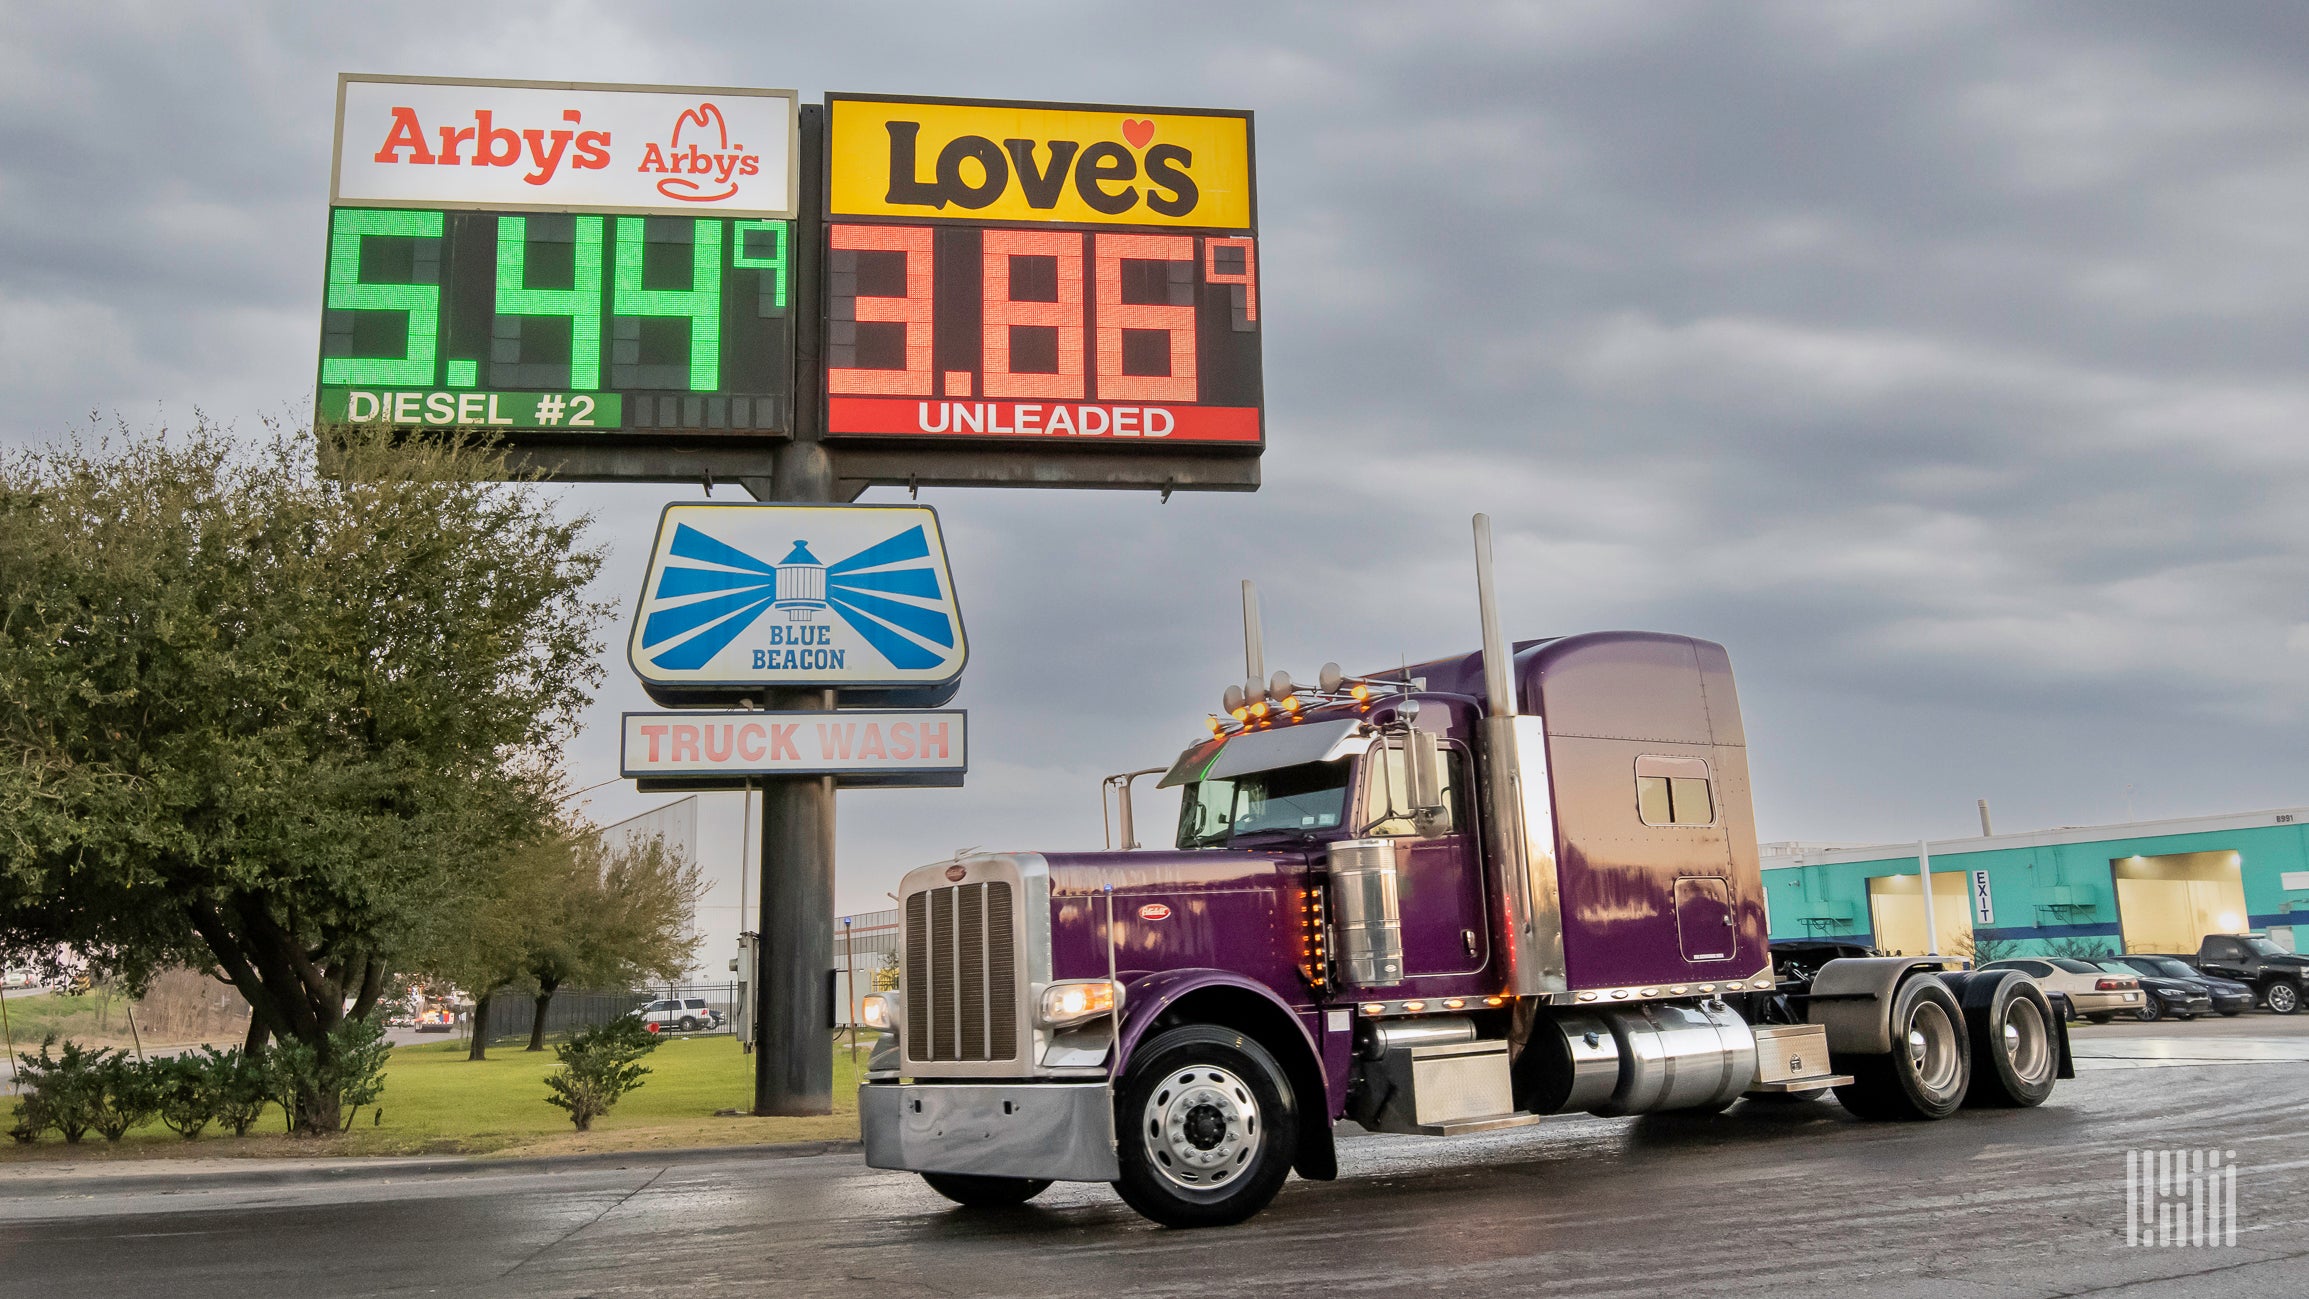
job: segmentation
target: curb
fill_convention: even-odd
[[[395,1176],[430,1176],[593,1168],[699,1164],[732,1159],[786,1159],[861,1152],[861,1140],[840,1140],[501,1157],[488,1154],[438,1156],[317,1159],[301,1166],[292,1160],[251,1160],[259,1166],[237,1169],[208,1163],[196,1168],[169,1168],[188,1161],[158,1159],[63,1166],[65,1171],[51,1172],[45,1168],[19,1176],[0,1165],[0,1200],[63,1192],[120,1191],[149,1186],[165,1192],[183,1184],[283,1186]]]

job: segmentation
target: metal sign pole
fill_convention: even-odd
[[[824,1115],[832,1112],[831,987],[835,836],[835,777],[770,777],[763,781],[760,920],[757,947],[757,1040],[754,1112],[758,1115]],[[799,503],[835,502],[837,496],[831,460],[822,443],[821,283],[825,128],[823,108],[807,105],[800,107],[800,182],[793,252],[796,333],[793,440],[776,451],[770,480],[746,479],[743,484],[757,499]],[[833,709],[837,700],[834,690],[809,689],[771,692],[762,702],[771,710]]]

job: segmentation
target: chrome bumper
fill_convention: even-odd
[[[867,1084],[859,1088],[859,1109],[866,1163],[871,1167],[897,1170],[1074,1181],[1112,1181],[1120,1177],[1114,1154],[1111,1105],[1104,1083],[1000,1084]]]

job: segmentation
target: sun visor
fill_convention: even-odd
[[[1198,780],[1232,778],[1252,773],[1318,762],[1334,761],[1366,751],[1371,741],[1360,733],[1365,723],[1355,719],[1336,719],[1240,733],[1223,739],[1203,742],[1187,749],[1157,784],[1160,789]]]

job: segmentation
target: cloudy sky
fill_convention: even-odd
[[[1256,496],[925,491],[944,516],[974,649],[963,695],[976,741],[967,790],[843,795],[841,902],[871,907],[903,868],[962,847],[1095,846],[1099,775],[1168,760],[1241,669],[1236,581],[1265,590],[1270,667],[1376,666],[1475,646],[1468,514],[1497,520],[1511,636],[1639,626],[1724,642],[1739,672],[1764,838],[1879,841],[1972,833],[1974,798],[1989,797],[2004,830],[2309,802],[2301,735],[2309,700],[2309,536],[2295,499],[2309,471],[2309,68],[2299,10],[2100,4],[925,4],[46,4],[0,1],[0,441],[43,440],[96,415],[182,425],[197,408],[244,427],[309,402],[317,341],[334,78],[339,71],[727,85],[1251,108],[1257,116],[1269,442]],[[566,488],[617,551],[606,586],[630,607],[657,507],[696,488]],[[620,658],[571,763],[579,786],[614,775],[614,713],[644,703]],[[590,795],[604,820],[655,804],[612,783]]]

